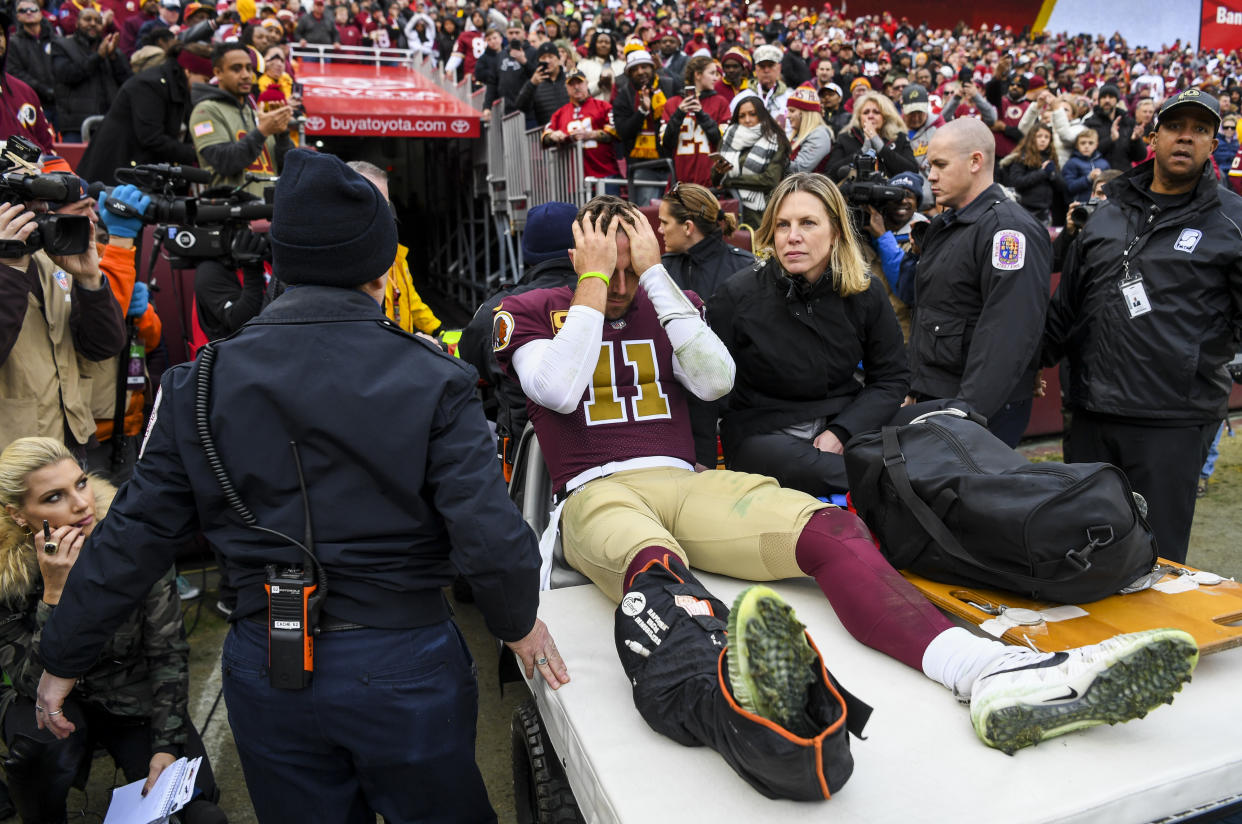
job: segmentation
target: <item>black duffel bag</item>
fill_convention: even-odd
[[[882,552],[892,565],[943,583],[1004,589],[1036,599],[1081,604],[1113,595],[1152,570],[1157,558],[1156,542],[1122,471],[1107,463],[1031,463],[990,433],[975,414],[942,406],[917,416],[909,424],[889,426],[851,439],[844,454],[853,505],[879,541]]]

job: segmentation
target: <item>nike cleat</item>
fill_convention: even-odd
[[[984,743],[1012,755],[1018,749],[1079,729],[1141,718],[1162,703],[1172,703],[1173,697],[1190,678],[1198,659],[1198,648],[1192,637],[1184,631],[1168,628],[1114,636],[1100,643],[1056,653],[1037,653],[1024,649],[1008,650],[978,676],[971,690],[971,717],[976,733]]]
[[[804,626],[797,618],[793,610],[776,592],[765,586],[751,586],[737,596],[729,616],[728,627],[729,646],[726,655],[731,688],[736,703],[747,711],[772,721],[800,737],[814,737],[821,729],[808,715],[806,709],[808,687],[815,682],[818,657],[807,641]]]

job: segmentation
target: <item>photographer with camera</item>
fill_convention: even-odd
[[[1066,398],[1073,413],[1070,434],[1073,461],[1107,461],[1124,470],[1132,487],[1148,501],[1148,518],[1163,559],[1186,561],[1199,473],[1226,408],[1232,385],[1227,365],[1236,351],[1242,316],[1242,199],[1217,184],[1210,160],[1220,120],[1219,102],[1207,92],[1193,87],[1169,98],[1160,110],[1152,144],[1154,157],[1110,183],[1107,196],[1083,227],[1075,213],[1077,233],[1048,313],[1042,361],[1046,366],[1067,358],[1071,376]]]
[[[43,243],[58,233],[46,224],[40,227],[30,204],[18,201],[11,190],[0,195],[0,247],[8,248],[0,256],[0,448],[20,437],[40,435],[62,439],[81,459],[95,431],[95,421],[91,411],[89,385],[81,369],[82,361],[104,361],[117,355],[127,343],[122,312],[103,279],[98,250],[90,238],[90,224],[97,219],[90,199],[82,199],[79,180],[71,176],[73,192],[67,192],[53,219],[76,216],[82,229],[67,253],[53,256],[41,250],[32,250],[30,242],[37,229]],[[4,159],[10,162],[14,138],[10,138]],[[38,146],[27,144],[37,159]]]
[[[492,106],[496,99],[504,99],[506,113],[518,110],[517,100],[522,88],[538,65],[535,49],[524,40],[524,30],[520,20],[514,20],[507,30],[507,39],[498,70],[498,79],[494,88],[489,87],[484,100],[484,110],[489,118]]]
[[[1066,216],[1064,228],[1053,241],[1053,271],[1059,272],[1063,271],[1065,260],[1074,240],[1098,205],[1107,199],[1106,187],[1108,183],[1122,176],[1124,172],[1118,169],[1110,169],[1102,172],[1095,180],[1090,198],[1087,202],[1074,201],[1069,206]]]
[[[247,172],[274,177],[280,170],[284,155],[294,147],[288,132],[293,110],[289,104],[258,113],[248,98],[255,78],[249,51],[238,41],[229,41],[215,46],[212,57],[213,72],[219,86],[201,84],[194,88],[195,104],[190,116],[190,130],[201,167],[213,173],[212,186],[240,187],[254,195],[261,195],[265,184],[262,180],[246,182]]]
[[[877,206],[866,205],[866,229],[870,237],[870,244],[862,250],[872,273],[882,272],[888,297],[902,330],[904,343],[910,339],[911,310],[907,302],[901,295],[903,269],[908,279],[913,280],[913,267],[904,267],[906,252],[918,251],[918,240],[915,226],[920,224],[924,232],[929,219],[919,211],[924,183],[923,178],[915,172],[904,172],[888,180],[888,186],[902,190],[902,197]]]
[[[569,102],[569,95],[567,90],[559,50],[552,42],[544,42],[536,51],[538,66],[522,87],[517,98],[517,107],[527,114],[528,125],[533,117],[535,125],[546,125],[556,111]]]
[[[937,203],[948,208],[932,220],[921,245],[921,255],[905,255],[917,264],[914,283],[915,303],[909,347],[911,370],[909,402],[941,398],[961,398],[987,419],[990,431],[1011,447],[1018,443],[1029,422],[1039,349],[1050,288],[1051,245],[1047,230],[1026,210],[1008,198],[993,178],[995,143],[991,130],[977,118],[959,118],[938,129],[928,148],[929,182]]]

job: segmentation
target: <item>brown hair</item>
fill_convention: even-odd
[[[685,85],[694,85],[696,75],[704,71],[714,62],[713,58],[706,56],[692,57],[687,63],[684,72],[684,81]]]
[[[697,184],[678,184],[665,196],[663,202],[667,205],[669,214],[679,224],[691,220],[703,234],[708,235],[718,230],[726,237],[733,234],[739,225],[735,216],[724,211],[716,198],[709,189]]]
[[[585,218],[595,224],[601,216],[605,218],[605,224],[618,217],[631,226],[635,225],[635,220],[631,211],[632,204],[614,195],[600,195],[593,198],[580,208],[575,217],[575,221],[581,223]]]

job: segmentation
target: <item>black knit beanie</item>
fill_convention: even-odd
[[[398,242],[396,224],[386,200],[374,185],[334,155],[295,148],[286,154],[276,188],[270,238],[273,254],[273,275],[286,284],[310,284],[353,288],[382,276],[394,264]]]

